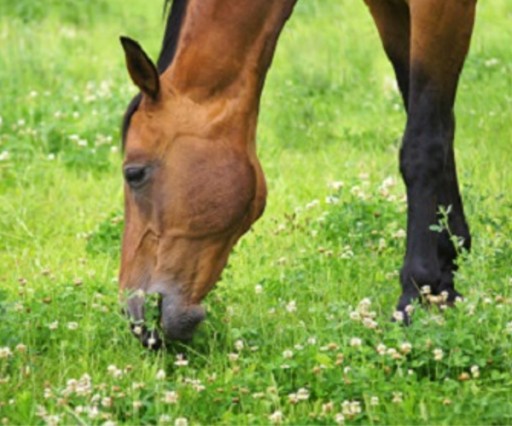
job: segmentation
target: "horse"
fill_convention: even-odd
[[[234,245],[264,212],[267,193],[265,178],[256,153],[256,134],[260,101],[265,81],[281,31],[292,14],[296,0],[166,0],[171,4],[159,59],[155,65],[138,43],[127,37],[121,37],[129,77],[141,91],[130,103],[125,113],[122,130],[125,215],[119,282],[134,333],[146,347],[159,348],[164,341],[188,341],[206,314],[200,303],[218,280]],[[455,129],[454,105],[459,77],[468,51],[475,18],[476,0],[364,0],[376,26],[384,50],[393,67],[407,117],[399,154],[399,169],[406,187],[407,203],[406,249],[400,275],[401,292],[395,309],[406,324],[410,323],[409,306],[421,297],[420,290],[425,285],[451,305],[461,295],[454,287],[457,251],[448,232],[433,232],[430,227],[438,221],[441,207],[447,208],[450,231],[462,239],[464,249],[470,251],[471,238],[458,185],[453,145]],[[144,297],[145,293],[156,293],[159,298],[161,334],[144,325]]]

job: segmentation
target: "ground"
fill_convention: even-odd
[[[315,424],[512,424],[512,346],[511,197],[512,34],[509,30],[512,6],[508,0],[480,2],[471,51],[461,80],[457,102],[457,152],[463,197],[474,238],[472,254],[462,253],[456,286],[467,297],[452,310],[416,307],[410,328],[390,321],[399,292],[398,273],[404,251],[404,189],[397,170],[397,151],[405,118],[389,67],[363,2],[324,0],[317,2],[302,0],[282,36],[262,100],[258,145],[269,186],[268,206],[264,216],[237,246],[220,283],[205,301],[209,316],[189,345],[175,345],[158,354],[146,352],[130,334],[116,297],[122,211],[122,187],[119,125],[124,108],[135,91],[127,75],[118,36],[123,33],[140,41],[156,58],[163,30],[160,2],[108,0],[41,2],[0,0],[0,392],[0,421],[6,424]]]

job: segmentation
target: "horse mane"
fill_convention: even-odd
[[[162,74],[171,64],[175,54],[178,40],[188,0],[164,0],[164,6],[163,8],[164,18],[167,13],[167,20],[161,50],[157,62],[158,73]],[[130,124],[131,118],[139,106],[142,98],[141,92],[132,99],[127,108],[123,118],[122,127],[122,144],[124,148],[127,131]]]
[[[187,0],[165,0],[164,5],[164,17],[167,9],[170,9],[168,16],[163,40],[161,49],[157,63],[157,66],[159,73],[163,73],[171,63],[174,57],[181,28],[187,4]]]

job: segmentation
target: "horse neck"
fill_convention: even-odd
[[[185,95],[194,102],[198,104],[221,102],[235,99],[236,107],[231,109],[239,114],[245,113],[255,128],[260,97],[267,71],[271,62],[279,35],[297,0],[189,0],[181,30],[175,57],[171,65],[161,77],[167,80],[173,91]]]

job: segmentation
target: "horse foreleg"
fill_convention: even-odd
[[[449,245],[442,242],[447,238],[429,229],[436,223],[439,204],[448,200],[461,199],[456,188],[455,164],[453,160],[453,107],[459,77],[469,45],[473,25],[476,0],[411,0],[409,4],[411,19],[410,75],[407,124],[400,153],[400,170],[407,188],[408,211],[406,252],[401,275],[402,292],[396,309],[405,313],[407,305],[420,296],[420,288],[429,285],[435,292],[443,286],[443,268],[453,274],[453,268],[445,268],[449,264],[453,264],[454,257],[444,254],[442,248]],[[449,188],[444,187],[449,182]]]

